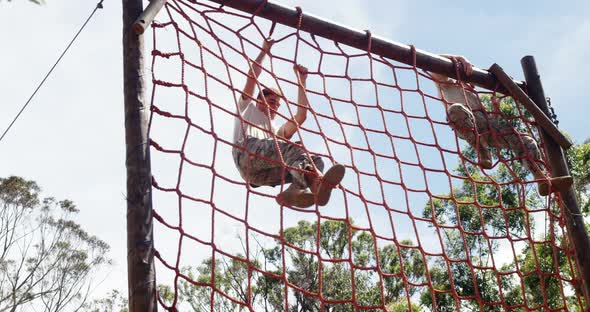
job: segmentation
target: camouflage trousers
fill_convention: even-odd
[[[541,179],[548,176],[546,170],[537,163],[541,158],[541,154],[536,141],[530,135],[523,133],[519,133],[504,120],[501,116],[494,114],[489,114],[483,111],[473,111],[463,104],[455,103],[450,106],[447,110],[448,121],[459,137],[465,140],[478,151],[480,159],[490,159],[490,153],[489,148],[494,147],[498,149],[505,148],[512,150],[516,157],[521,160],[524,167],[531,171],[535,179]]]
[[[243,179],[253,187],[264,186],[274,186],[281,185],[283,181],[283,172],[285,172],[284,183],[292,183],[296,188],[303,189],[309,187],[304,171],[312,172],[316,172],[313,167],[312,162],[319,171],[323,173],[324,165],[323,160],[318,156],[311,155],[311,159],[307,156],[307,152],[303,149],[290,142],[277,141],[279,150],[277,150],[274,139],[259,139],[252,137],[248,137],[241,143],[245,150],[235,147],[232,151],[234,162]],[[279,155],[281,155],[285,164],[281,162]],[[265,160],[269,159],[273,161]]]

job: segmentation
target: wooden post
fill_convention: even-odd
[[[564,212],[566,221],[567,230],[572,238],[577,262],[581,271],[582,287],[587,305],[587,309],[590,309],[590,240],[586,231],[583,217],[581,213],[574,192],[572,185],[567,191],[559,192],[566,208]],[[528,93],[536,105],[548,116],[550,115],[544,92],[533,56],[525,56],[521,61],[526,80]],[[542,137],[549,160],[553,176],[564,176],[569,175],[569,171],[563,151],[560,147],[546,131],[541,130]]]
[[[143,52],[143,38],[132,31],[133,24],[142,11],[142,0],[123,0],[123,55],[125,130],[126,142],[127,192],[127,237],[128,259],[128,290],[130,312],[148,312],[157,311],[153,240],[150,157],[147,130],[146,106],[144,91],[145,84],[143,72],[144,59]]]

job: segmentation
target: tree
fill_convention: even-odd
[[[247,262],[232,258],[231,261],[223,258],[216,260],[215,273],[214,278],[212,273],[213,261],[210,259],[204,261],[197,269],[198,276],[191,267],[181,269],[181,272],[191,280],[197,281],[198,283],[215,285],[216,289],[224,293],[228,296],[244,303],[248,302],[248,283],[249,279],[248,275],[249,271]],[[184,279],[180,283],[178,290],[178,299],[189,304],[193,311],[203,311],[210,310],[211,298],[212,289],[204,287],[196,287],[191,283]],[[216,295],[213,301],[213,311],[229,311],[244,310],[245,308],[221,295]],[[253,300],[255,302],[258,292],[254,286],[253,293]],[[243,258],[239,254],[237,258]]]
[[[111,292],[107,294],[104,298],[99,299],[95,299],[88,303],[83,306],[82,311],[87,312],[128,312],[128,302],[127,298],[122,295],[120,291],[116,290],[112,290]]]
[[[566,158],[570,172],[575,181],[574,188],[581,211],[587,216],[590,215],[590,137],[584,143],[572,146],[566,153]]]
[[[19,311],[23,310],[50,311],[71,311],[83,307],[88,300],[89,293],[95,283],[94,279],[97,272],[112,262],[105,256],[110,247],[103,241],[87,232],[72,219],[78,211],[74,203],[68,200],[57,201],[53,198],[40,198],[40,188],[36,183],[19,177],[12,176],[7,178],[0,178],[0,247],[0,311]]]
[[[453,194],[440,194],[424,207],[423,216],[434,221],[430,226],[437,225],[441,233],[445,248],[446,258],[438,257],[430,265],[429,270],[434,289],[441,292],[434,294],[429,290],[421,294],[421,303],[431,309],[436,306],[438,311],[478,311],[482,308],[478,302],[473,300],[469,301],[456,302],[453,294],[464,297],[475,296],[480,297],[483,302],[491,304],[485,306],[485,311],[503,311],[502,306],[492,304],[501,301],[499,280],[491,270],[474,269],[473,266],[490,267],[491,256],[495,254],[500,246],[496,240],[489,240],[488,237],[509,236],[515,239],[526,237],[528,228],[534,233],[534,223],[529,222],[525,212],[518,207],[533,206],[539,202],[538,197],[531,191],[519,184],[509,184],[515,180],[524,180],[529,173],[517,162],[512,163],[510,167],[502,165],[488,177],[481,174],[476,166],[468,162],[456,169],[460,174],[471,179],[464,179],[461,187],[453,190]],[[464,153],[467,158],[477,164],[477,156],[473,148],[468,147]],[[505,151],[499,151],[502,158],[509,159]],[[455,261],[448,262],[447,257]],[[511,305],[510,301],[505,304]]]
[[[517,161],[502,161],[496,170],[484,176],[476,165],[478,156],[472,147],[468,146],[463,156],[470,161],[461,162],[456,171],[461,175],[467,177],[459,188],[453,190],[452,194],[440,194],[424,208],[423,217],[432,219],[442,233],[446,256],[453,261],[440,257],[432,262],[429,271],[435,293],[430,290],[421,294],[421,303],[428,308],[440,311],[481,311],[503,311],[508,308],[524,312],[523,305],[532,309],[543,307],[558,309],[568,305],[572,311],[577,305],[572,287],[562,286],[557,275],[569,280],[574,275],[566,251],[565,240],[561,233],[552,227],[549,232],[542,235],[535,234],[535,225],[533,215],[521,208],[539,206],[539,197],[531,188],[512,182],[529,178],[529,172]],[[501,267],[499,272],[514,272],[518,270],[523,277],[518,274],[498,274],[489,269],[491,257],[501,248],[498,242],[487,237],[510,237],[512,241],[533,239],[511,263]],[[510,100],[500,102],[500,109],[505,116],[504,120],[521,133],[527,130],[522,122],[517,106]],[[578,162],[573,164],[575,179],[589,179],[588,164],[581,161],[590,158],[584,148],[576,148],[569,155]],[[499,150],[492,153],[503,160],[514,159],[509,150]],[[551,211],[550,218],[561,215],[558,205],[550,206]],[[482,97],[482,102],[491,110],[490,97]],[[457,296],[479,298],[479,300],[457,300]],[[562,287],[566,287],[566,292],[562,294]]]
[[[465,177],[462,184],[449,194],[439,194],[426,203],[422,216],[440,233],[444,251],[443,256],[427,256],[408,239],[379,245],[371,232],[356,229],[353,220],[315,222],[301,221],[277,235],[276,246],[267,249],[258,243],[259,249],[247,258],[243,256],[216,255],[216,259],[207,259],[196,268],[182,268],[178,285],[178,294],[174,294],[168,286],[160,294],[169,305],[188,303],[193,310],[246,311],[250,307],[257,311],[326,312],[346,312],[360,309],[368,311],[419,311],[423,309],[442,311],[520,311],[547,309],[579,311],[584,304],[577,284],[570,282],[576,274],[567,238],[559,224],[561,214],[560,207],[554,202],[548,209],[549,226],[537,232],[533,207],[545,207],[533,183],[519,183],[532,179],[529,173],[509,150],[493,150],[492,154],[501,160],[494,169],[483,172],[477,165],[477,153],[469,146],[463,153],[464,159],[455,170],[456,175]],[[587,206],[590,175],[590,143],[571,149],[568,155],[580,202]],[[499,107],[505,116],[504,121],[520,132],[530,131],[522,119],[529,118],[528,113],[509,100],[503,100]],[[500,259],[501,249],[512,249],[504,244],[511,244],[515,254],[507,264],[502,264],[507,259]],[[490,97],[483,97],[483,102],[491,109]]]
[[[193,310],[209,310],[214,288],[214,311],[246,311],[249,305],[258,311],[284,311],[288,291],[288,311],[299,312],[322,311],[331,312],[354,311],[355,307],[385,307],[389,311],[408,311],[411,304],[413,312],[424,308],[441,311],[503,311],[507,308],[518,311],[537,307],[562,308],[566,304],[572,311],[579,305],[569,288],[565,290],[565,298],[557,273],[569,280],[574,274],[567,257],[565,241],[557,231],[543,234],[545,243],[529,245],[518,255],[514,263],[502,266],[499,272],[514,272],[517,264],[524,277],[513,274],[504,275],[487,268],[491,267],[491,255],[496,256],[501,244],[487,238],[509,236],[514,240],[524,240],[534,236],[536,242],[544,240],[535,233],[535,225],[528,212],[521,208],[541,205],[535,186],[526,187],[513,181],[527,179],[528,171],[517,162],[507,165],[501,165],[490,176],[484,176],[474,165],[460,166],[457,171],[468,177],[460,188],[453,190],[453,195],[440,195],[426,205],[422,217],[434,220],[442,234],[446,256],[453,262],[441,257],[427,259],[409,239],[377,247],[374,236],[366,231],[356,230],[352,220],[315,222],[300,221],[296,226],[284,230],[275,248],[261,248],[250,262],[242,255],[216,257],[215,273],[212,273],[212,259],[207,259],[197,268],[184,268],[178,289],[179,304],[189,303]],[[427,272],[436,294],[426,287],[411,286],[427,284]],[[465,156],[474,161],[477,156],[473,149],[467,149]],[[479,298],[457,301],[456,296]],[[559,207],[554,206],[551,214],[559,215]],[[499,156],[508,159],[512,157],[507,152]],[[167,294],[169,304],[174,300]],[[413,301],[420,297],[420,305]],[[294,287],[285,287],[286,281]],[[539,292],[539,285],[543,285],[543,291]],[[377,266],[383,274],[379,277]]]
[[[241,255],[230,258],[224,256],[216,257],[214,275],[212,267],[212,259],[206,259],[196,268],[187,267],[181,270],[181,277],[178,286],[178,306],[187,305],[193,310],[210,310],[212,288],[216,290],[213,306],[214,311],[243,311],[250,305],[257,311],[285,311],[285,290],[289,292],[289,302],[288,311],[307,312],[315,311],[336,312],[355,311],[355,306],[370,307],[385,307],[392,311],[408,311],[409,300],[416,292],[415,287],[404,287],[402,275],[416,284],[425,281],[423,258],[419,250],[409,241],[400,241],[400,248],[393,244],[377,247],[371,233],[354,229],[353,220],[341,221],[326,221],[320,224],[301,221],[295,226],[284,230],[282,236],[285,247],[285,252],[278,246],[271,248],[261,248],[252,256],[255,260],[248,261]],[[378,268],[388,276],[379,280]],[[282,275],[294,287],[286,287]],[[415,303],[411,303],[414,311],[421,311]],[[172,304],[175,300],[168,295],[167,303]],[[320,303],[319,292],[326,301]],[[382,311],[380,309],[366,311]],[[287,264],[283,269],[283,262]],[[382,295],[381,284],[384,291]],[[354,281],[354,293],[352,287]]]

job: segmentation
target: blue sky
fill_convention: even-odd
[[[48,195],[75,200],[81,210],[81,223],[91,231],[112,245],[112,256],[117,263],[105,288],[125,288],[125,155],[122,93],[121,2],[105,0],[104,7],[95,17],[9,134],[0,144],[0,176],[17,175],[38,181]],[[586,103],[587,77],[590,68],[585,58],[590,52],[590,4],[586,1],[571,1],[558,3],[554,1],[497,1],[493,2],[473,1],[310,1],[282,1],[286,5],[302,7],[304,11],[360,30],[370,29],[374,35],[403,43],[414,44],[417,48],[431,52],[464,55],[478,67],[486,68],[495,62],[516,79],[523,79],[520,60],[524,55],[534,55],[545,87],[545,93],[551,97],[562,128],[579,143],[590,136],[583,115],[583,108]],[[42,7],[20,0],[0,3],[0,27],[4,28],[0,56],[2,104],[0,110],[0,129],[4,129],[95,5],[94,1],[72,1],[50,0]],[[277,216],[278,212],[263,210],[257,214]]]

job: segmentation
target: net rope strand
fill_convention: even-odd
[[[439,96],[432,78],[416,68],[416,48],[411,45],[412,65],[401,64],[371,53],[371,32],[366,30],[367,46],[365,52],[300,31],[304,11],[298,7],[299,26],[293,29],[202,0],[172,0],[167,3],[160,22],[152,24],[152,92],[149,125],[152,162],[157,279],[162,286],[157,299],[163,310],[253,311],[294,309],[352,311],[385,311],[401,305],[408,310],[474,309],[478,310],[505,309],[568,311],[585,305],[570,237],[565,228],[561,202],[555,194],[545,199],[536,195],[536,180],[530,175],[519,178],[519,157],[494,150],[494,170],[481,170],[477,156],[468,154],[467,144],[450,128],[446,114],[447,103]],[[254,66],[262,67],[256,90],[276,86],[283,95],[283,104],[276,117],[280,123],[293,117],[299,83],[292,67],[299,64],[309,68],[306,90],[310,103],[306,122],[298,127],[294,140],[309,155],[321,156],[326,164],[342,163],[348,172],[327,206],[303,209],[277,205],[274,198],[284,189],[285,175],[289,168],[282,159],[274,160],[254,154],[248,155],[283,166],[282,186],[254,188],[238,174],[230,153],[234,147],[232,126],[236,117],[243,124],[249,124],[236,113],[246,76]],[[535,125],[519,103],[511,116],[492,110],[542,143]],[[267,38],[276,41],[262,65],[251,61]],[[468,91],[480,96],[499,96],[494,91],[477,90],[458,81],[466,99]],[[339,238],[339,252],[334,252],[327,240]],[[519,214],[523,217],[516,229],[508,222]],[[541,291],[531,292],[531,281],[537,281]],[[548,169],[545,154],[536,164]],[[296,271],[298,262],[309,265],[306,271]],[[500,168],[504,168],[504,179],[496,181]],[[292,234],[306,235],[301,241],[293,240]],[[256,12],[263,11],[267,1],[262,1]],[[294,228],[307,226],[304,232],[294,232]],[[277,148],[279,137],[271,134]],[[496,194],[496,198],[481,197],[485,194]],[[344,284],[334,286],[335,278]]]

